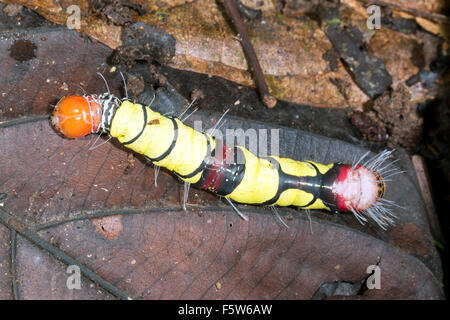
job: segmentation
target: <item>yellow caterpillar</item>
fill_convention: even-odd
[[[186,125],[178,118],[164,116],[148,107],[126,100],[122,101],[113,95],[106,93],[101,95],[69,96],[61,100],[56,106],[51,118],[53,126],[66,137],[75,138],[98,132],[106,132],[128,148],[146,157],[156,165],[166,168],[171,171],[184,181],[187,187],[191,184],[198,188],[208,190],[227,199],[240,214],[231,201],[242,203],[275,206],[295,206],[305,209],[323,209],[338,212],[352,212],[361,223],[370,218],[384,229],[393,222],[393,215],[388,207],[389,201],[383,199],[386,184],[381,176],[388,166],[381,166],[392,152],[386,151],[368,160],[362,166],[358,163],[352,165],[337,163],[325,165],[309,161],[300,161],[276,156],[258,157],[242,146],[228,146],[209,134],[198,131]],[[376,172],[375,168],[381,168],[380,172]]]

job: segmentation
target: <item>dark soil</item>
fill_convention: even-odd
[[[21,40],[16,40],[13,45],[9,48],[10,54],[11,57],[20,62],[23,62],[31,59],[35,57],[35,50],[37,49],[36,45],[32,42],[28,40],[24,40],[20,39]]]

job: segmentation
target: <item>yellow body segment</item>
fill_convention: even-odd
[[[128,101],[124,101],[119,108],[118,108],[111,124],[110,134],[122,143],[129,141],[138,136],[144,126],[144,111],[147,115],[147,121],[141,135],[133,142],[127,145],[127,147],[152,159],[156,159],[164,154],[171,146],[175,138],[175,145],[166,157],[158,161],[153,161],[154,164],[164,167],[171,171],[183,176],[191,173],[200,166],[207,154],[207,139],[209,139],[211,150],[215,147],[214,139],[207,135],[197,131],[190,127],[185,125],[178,119],[171,119],[162,115],[161,114],[139,104],[134,104]],[[201,171],[193,177],[182,179],[190,183],[196,183],[201,177]],[[174,123],[176,122],[176,129]]]
[[[283,158],[272,156],[272,158],[276,159],[280,164],[282,171],[288,174],[299,177],[304,176],[316,176],[317,172],[311,163],[313,163],[318,169],[321,174],[324,174],[333,167],[333,164],[325,165],[311,161],[307,162],[302,162],[287,158]],[[323,209],[330,210],[330,208],[324,204],[322,200],[318,199],[310,205],[306,206],[314,198],[312,194],[299,189],[288,189],[281,194],[276,204],[280,206],[300,206],[306,209]]]
[[[196,183],[202,178],[203,170],[199,170],[204,160],[216,146],[214,138],[207,134],[197,131],[190,127],[183,124],[179,119],[166,117],[161,114],[141,105],[125,101],[119,106],[111,123],[110,134],[131,149],[152,159],[153,163],[176,173],[183,180],[190,183]],[[267,158],[259,158],[244,147],[237,147],[243,152],[245,159],[245,171],[242,179],[233,191],[225,196],[237,202],[252,204],[263,204],[275,199],[276,202],[269,203],[281,206],[301,206],[306,209],[330,209],[318,198],[312,203],[314,195],[298,188],[287,189],[280,193],[280,172],[296,177],[313,176],[317,175],[317,171],[310,163],[272,156],[279,164],[280,168]],[[314,163],[321,174],[325,174],[334,164],[326,165]]]
[[[263,203],[271,199],[276,195],[278,188],[278,172],[268,160],[259,158],[255,155],[243,147],[238,147],[243,151],[245,158],[245,173],[242,181],[233,192],[226,196],[237,202],[243,203],[256,204]]]
[[[273,164],[267,160],[259,158],[245,148],[240,147],[244,152],[246,167],[244,178],[241,183],[228,197],[236,202],[254,204],[262,204],[272,199],[277,193],[279,186],[279,172]],[[312,194],[300,189],[287,189],[281,193],[275,204],[281,206],[301,206],[307,209],[322,209],[331,210],[319,198],[310,205],[306,206],[314,197]],[[317,173],[311,163],[298,161],[291,159],[271,156],[271,158],[276,159],[280,165],[282,171],[288,174],[299,177],[304,176],[315,176]],[[322,174],[327,172],[334,164],[324,165],[313,162]]]

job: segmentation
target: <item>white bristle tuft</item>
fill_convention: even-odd
[[[393,212],[393,207],[405,209],[393,201],[382,198],[377,198],[376,202],[370,207],[364,210],[359,211],[354,208],[350,209],[359,222],[364,225],[369,219],[375,223],[384,230],[391,226],[395,226],[395,220],[397,217]],[[395,167],[394,165],[399,159],[392,161],[388,161],[395,150],[385,150],[380,153],[366,160],[362,165],[363,166],[373,172],[377,173],[381,177],[381,182],[385,183],[391,181],[387,179],[393,176],[404,172]],[[367,157],[368,153],[365,153],[353,166],[354,169],[363,159]]]

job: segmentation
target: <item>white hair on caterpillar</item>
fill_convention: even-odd
[[[394,226],[397,218],[393,211],[393,207],[396,207],[404,209],[393,201],[383,198],[385,193],[386,183],[391,181],[389,178],[404,172],[395,167],[394,165],[399,159],[392,161],[388,161],[395,150],[385,150],[363,162],[363,161],[370,152],[367,152],[352,165],[352,170],[365,170],[366,174],[372,176],[370,184],[370,187],[375,188],[376,186],[376,197],[370,201],[372,203],[368,206],[359,207],[353,206],[348,207],[361,224],[365,224],[370,219],[384,230],[385,230],[390,226]],[[374,184],[373,176],[376,179]]]

